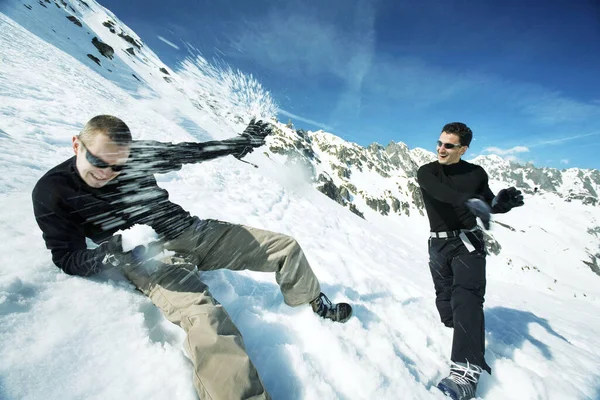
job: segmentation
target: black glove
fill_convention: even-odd
[[[138,265],[159,254],[163,251],[162,245],[157,242],[150,243],[149,246],[139,245],[129,251],[124,251],[122,245],[122,237],[119,233],[111,237],[107,242],[107,253],[110,255],[109,260],[114,266],[125,265]]]
[[[480,219],[485,229],[488,230],[490,229],[491,209],[489,205],[484,201],[480,199],[476,198],[468,199],[465,204],[474,215]]]
[[[492,206],[495,212],[502,213],[509,212],[512,208],[517,207],[524,205],[523,197],[522,192],[518,190],[514,187],[508,187],[510,188],[500,190],[493,200],[492,202]]]
[[[240,159],[252,152],[254,148],[262,146],[265,144],[265,139],[268,135],[272,134],[272,126],[267,122],[257,121],[253,118],[245,129],[240,136],[247,139],[247,144],[240,153],[234,155],[236,158]]]

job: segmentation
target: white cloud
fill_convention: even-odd
[[[569,164],[569,160],[567,159],[562,159],[559,161],[563,164]]]
[[[592,132],[583,134],[578,134],[569,136],[565,136],[561,138],[557,139],[541,141],[531,147],[538,146],[549,144],[557,144],[581,138],[592,136],[600,135],[600,131],[594,131],[596,132]]]
[[[170,46],[178,50],[179,50],[179,46],[169,41],[168,40],[161,36],[157,36],[157,38]]]
[[[519,153],[522,153],[529,152],[529,148],[524,146],[515,146],[515,147],[508,149],[503,149],[496,147],[489,147],[485,149],[484,150],[484,151],[489,153],[494,154],[501,156],[507,156]],[[504,158],[509,159],[509,156]]]
[[[278,108],[278,113],[289,117],[318,127],[324,130],[328,131],[332,131],[334,129],[333,128],[323,123],[306,118],[303,117],[289,112],[280,108],[279,110]]]
[[[518,157],[514,155],[506,155],[508,156],[504,156],[503,158],[508,161],[514,161],[512,162],[522,163],[522,160]]]

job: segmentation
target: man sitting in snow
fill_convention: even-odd
[[[269,397],[254,366],[246,353],[241,335],[224,309],[212,296],[195,271],[195,265],[201,270],[223,269],[274,272],[286,304],[293,306],[310,304],[314,312],[324,318],[343,323],[351,316],[352,308],[346,303],[333,305],[321,291],[319,283],[298,243],[290,236],[215,220],[203,220],[192,216],[181,207],[169,201],[168,192],[158,186],[153,174],[179,170],[183,164],[201,162],[230,154],[239,159],[265,143],[265,137],[271,133],[270,124],[252,121],[240,136],[221,141],[171,144],[152,141],[133,141],[129,128],[123,121],[113,116],[99,115],[89,121],[78,136],[72,138],[74,156],[48,171],[38,182],[33,191],[34,214],[54,263],[67,274],[87,276],[100,272],[110,260],[123,267],[125,276],[161,309],[167,319],[186,330],[185,350],[194,364],[194,384],[201,399],[261,399]],[[159,261],[148,259],[157,253],[140,246],[131,251],[123,251],[121,235],[115,233],[137,224],[151,225],[161,239],[161,247],[176,254]],[[99,244],[95,249],[87,249],[86,237]]]
[[[496,197],[489,188],[487,175],[484,169],[460,159],[472,141],[472,130],[462,123],[451,123],[444,126],[437,142],[437,152],[438,160],[422,166],[418,171],[417,177],[422,193],[431,228],[429,243],[430,268],[436,293],[436,305],[442,321],[447,327],[454,327],[450,375],[438,384],[438,388],[455,400],[471,399],[475,394],[479,377],[483,370],[491,371],[484,358],[485,346],[483,305],[486,286],[486,254],[483,233],[478,227],[476,217],[480,218],[485,228],[489,229],[490,213],[507,213],[511,208],[524,205],[522,193],[513,187],[501,190]]]

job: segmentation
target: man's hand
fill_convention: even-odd
[[[518,190],[514,187],[509,187],[509,188],[500,190],[493,200],[492,202],[492,206],[495,212],[505,213],[509,211],[515,207],[523,206],[524,204],[522,192]]]
[[[115,266],[124,265],[139,265],[161,253],[163,249],[159,242],[154,242],[147,245],[149,246],[139,245],[129,251],[124,251],[122,245],[122,237],[119,233],[111,237],[107,242],[107,253],[113,257],[109,257],[110,262]]]
[[[272,134],[272,126],[267,122],[257,121],[253,118],[243,132],[242,131],[241,137],[248,139],[248,145],[239,153],[233,156],[239,159],[243,158],[245,156],[253,151],[257,147],[263,146],[265,143],[265,139],[268,135]]]
[[[489,205],[484,201],[477,198],[473,198],[468,200],[465,204],[473,214],[481,220],[483,225],[486,230],[490,230],[491,209]]]

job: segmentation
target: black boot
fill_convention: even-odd
[[[440,383],[436,387],[453,400],[468,400],[474,398],[476,395],[477,384],[482,371],[480,367],[469,363],[453,362],[451,368],[450,375],[439,382]]]
[[[321,293],[317,298],[310,302],[310,304],[314,312],[323,318],[329,319],[335,322],[346,322],[352,315],[352,308],[349,304],[345,303],[332,304],[325,294]]]

